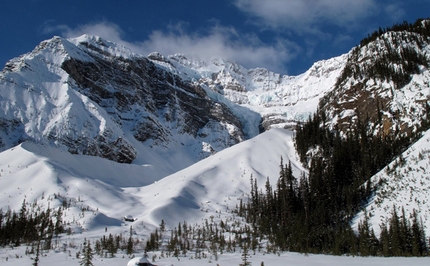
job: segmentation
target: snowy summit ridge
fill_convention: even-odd
[[[317,62],[306,72],[297,76],[291,76],[275,73],[263,68],[247,69],[237,63],[221,59],[214,59],[208,62],[190,59],[183,55],[178,54],[166,57],[151,54],[149,58],[158,64],[183,75],[184,79],[190,79],[216,93],[222,95],[231,102],[244,106],[260,114],[263,118],[263,126],[267,129],[272,126],[279,127],[287,125],[294,125],[297,121],[301,122],[307,119],[309,115],[315,112],[319,99],[332,89],[346,62],[347,54],[330,59]]]
[[[29,140],[62,146],[73,153],[99,156],[120,162],[130,163],[140,156],[139,146],[147,147],[177,145],[194,146],[186,150],[194,150],[189,159],[193,162],[258,134],[262,125],[266,130],[272,126],[282,126],[303,120],[315,110],[316,103],[334,84],[335,78],[341,70],[345,56],[317,63],[305,74],[295,77],[284,76],[261,68],[248,70],[235,63],[218,59],[208,63],[189,59],[179,54],[167,57],[154,53],[146,57],[133,53],[127,48],[94,36],[84,35],[77,38],[67,39],[56,37],[41,43],[32,52],[9,61],[1,74],[0,118],[4,129],[0,136],[0,145],[3,150],[14,146],[23,141]],[[176,139],[176,135],[181,135],[181,140]]]

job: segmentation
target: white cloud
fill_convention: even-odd
[[[320,31],[320,26],[327,23],[343,27],[351,26],[351,24],[359,23],[363,19],[376,12],[378,4],[376,0],[354,0],[352,1],[338,0],[247,0],[235,0],[235,4],[239,9],[260,19],[266,26],[287,28],[297,32],[304,31],[308,32],[315,31]]]
[[[125,46],[137,53],[144,55],[154,52],[158,52],[164,55],[169,55],[180,53],[205,60],[209,60],[215,58],[222,58],[231,60],[243,65],[248,68],[261,67],[282,73],[286,72],[285,66],[295,55],[300,48],[297,47],[292,43],[280,40],[273,45],[264,44],[256,35],[242,34],[233,29],[235,28],[215,26],[205,34],[187,34],[184,25],[178,24],[171,26],[168,31],[157,30],[152,32],[145,41],[126,41],[123,37],[124,33],[117,24],[106,22],[99,23],[83,25],[73,29],[67,26],[62,25],[53,27],[45,27],[45,32],[52,32],[59,31],[63,37],[69,38],[79,36],[85,34],[95,35]]]
[[[122,37],[123,33],[120,27],[116,24],[104,21],[105,22],[100,22],[92,24],[88,24],[82,25],[76,28],[72,28],[66,25],[59,25],[53,26],[45,25],[44,32],[45,34],[51,33],[60,32],[61,36],[67,38],[71,38],[80,36],[86,34],[98,36],[110,41],[114,42],[118,44],[125,45],[131,49],[134,47],[129,47],[130,45],[133,46],[131,43],[124,41]]]
[[[235,29],[224,27],[214,27],[209,34],[203,36],[198,34],[190,35],[179,32],[170,32],[166,33],[159,31],[154,32],[148,37],[150,38],[141,45],[148,51],[158,51],[164,54],[168,54],[181,53],[207,60],[215,58],[226,58],[237,62],[249,68],[254,67],[264,67],[276,71],[285,71],[284,67],[285,63],[293,57],[293,52],[289,49],[280,41],[273,45],[268,45],[261,42],[258,37],[251,35],[246,35],[238,33]]]

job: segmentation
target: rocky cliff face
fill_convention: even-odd
[[[327,111],[329,117],[333,119],[331,123],[338,126],[341,130],[347,131],[351,123],[359,122],[365,125],[369,125],[368,130],[378,135],[411,135],[417,132],[430,118],[429,106],[430,94],[430,73],[429,69],[430,63],[430,23],[426,21],[419,21],[414,25],[404,26],[405,30],[393,30],[380,34],[371,40],[365,40],[348,54],[348,60],[334,88],[320,103],[322,109]]]
[[[9,62],[1,74],[1,125],[2,129],[1,140],[3,150],[25,140],[41,141],[66,147],[70,152],[98,156],[120,162],[129,163],[136,159],[137,153],[132,144],[134,139],[148,145],[157,145],[168,146],[169,142],[177,142],[177,135],[209,145],[212,151],[220,150],[242,141],[246,137],[241,122],[224,103],[211,99],[200,85],[190,82],[171,72],[159,67],[145,57],[136,55],[124,48],[96,37],[84,36],[76,39],[68,40],[57,38],[43,42],[32,52]],[[194,156],[201,159],[211,153],[202,150]]]

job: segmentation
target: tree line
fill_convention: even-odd
[[[379,27],[379,29],[370,34],[368,34],[368,36],[364,38],[360,41],[360,47],[362,47],[368,44],[369,43],[374,41],[385,33],[390,32],[400,32],[405,31],[417,33],[424,36],[430,37],[430,20],[421,18],[417,20],[413,23],[409,23],[406,21],[401,22],[403,23],[398,23],[394,24],[390,27],[385,28]]]
[[[351,227],[352,220],[366,204],[378,184],[372,184],[370,178],[402,152],[411,142],[411,138],[372,135],[365,125],[359,122],[351,127],[348,132],[342,133],[337,129],[329,130],[325,125],[326,115],[319,110],[309,121],[299,126],[296,131],[295,142],[298,153],[303,164],[308,166],[310,172],[306,177],[303,173],[298,179],[293,175],[291,163],[285,164],[281,158],[278,182],[273,187],[267,178],[264,188],[259,188],[256,180],[251,177],[251,188],[249,201],[239,208],[239,214],[244,216],[252,226],[252,230],[267,236],[270,243],[284,250],[306,253],[348,254],[361,255],[408,256],[408,255],[421,256],[427,254],[427,244],[422,223],[414,212],[412,221],[408,221],[404,212],[400,218],[395,211],[387,224],[382,226],[380,238],[375,236],[367,218],[359,226],[357,235]]]
[[[343,70],[339,78],[336,83],[336,89],[346,80],[351,77],[357,80],[367,78],[378,78],[382,80],[392,81],[398,89],[410,82],[412,75],[420,73],[420,67],[423,66],[428,68],[430,65],[423,49],[430,41],[430,20],[419,19],[415,23],[411,24],[404,22],[385,29],[380,28],[369,36],[361,40],[360,44],[353,49]],[[360,62],[361,51],[366,45],[372,52],[371,63],[367,64]],[[375,43],[372,45],[368,44]]]
[[[29,204],[24,200],[21,208],[18,212],[8,209],[5,213],[0,208],[0,245],[3,247],[8,246],[19,246],[22,244],[31,245],[35,243],[43,242],[43,249],[51,249],[52,239],[65,231],[62,218],[63,208],[52,209],[49,207],[44,209],[37,205],[37,202]]]
[[[352,217],[347,215],[348,210],[339,210],[329,204],[334,204],[329,191],[323,192],[327,187],[320,189],[310,184],[304,175],[298,181],[292,174],[290,162],[281,168],[280,176],[274,189],[267,179],[265,187],[265,194],[258,186],[256,180],[251,178],[252,185],[249,201],[239,208],[239,214],[244,216],[247,222],[252,225],[251,230],[254,235],[263,235],[268,240],[267,247],[269,252],[271,246],[275,250],[290,251],[304,253],[311,253],[341,255],[378,256],[428,256],[428,241],[426,237],[423,224],[415,210],[409,220],[403,208],[400,216],[395,206],[387,222],[381,225],[381,232],[378,238],[375,234],[366,211],[363,220],[359,222],[357,232],[351,227]]]

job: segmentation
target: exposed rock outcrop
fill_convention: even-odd
[[[175,142],[178,134],[187,136],[201,142],[210,143],[215,151],[225,148],[244,140],[245,136],[241,122],[225,104],[210,98],[204,89],[197,83],[183,79],[178,75],[155,64],[143,56],[135,55],[125,48],[99,38],[85,35],[79,38],[67,40],[56,37],[40,44],[33,52],[9,62],[2,74],[1,81],[1,90],[6,97],[10,93],[23,104],[14,104],[3,102],[4,113],[11,113],[2,117],[2,139],[10,137],[10,132],[23,131],[18,134],[24,136],[18,140],[1,143],[4,149],[24,140],[47,142],[66,147],[72,153],[98,156],[124,163],[130,163],[137,157],[137,152],[133,147],[129,132],[139,142],[152,142],[148,145],[168,146],[169,142]],[[210,140],[202,132],[208,129],[214,130]],[[199,151],[195,158],[205,157],[204,152]],[[154,54],[152,57],[162,61],[162,56]],[[45,76],[56,77],[48,81]],[[32,79],[34,74],[38,79]],[[22,115],[16,117],[17,112]]]

